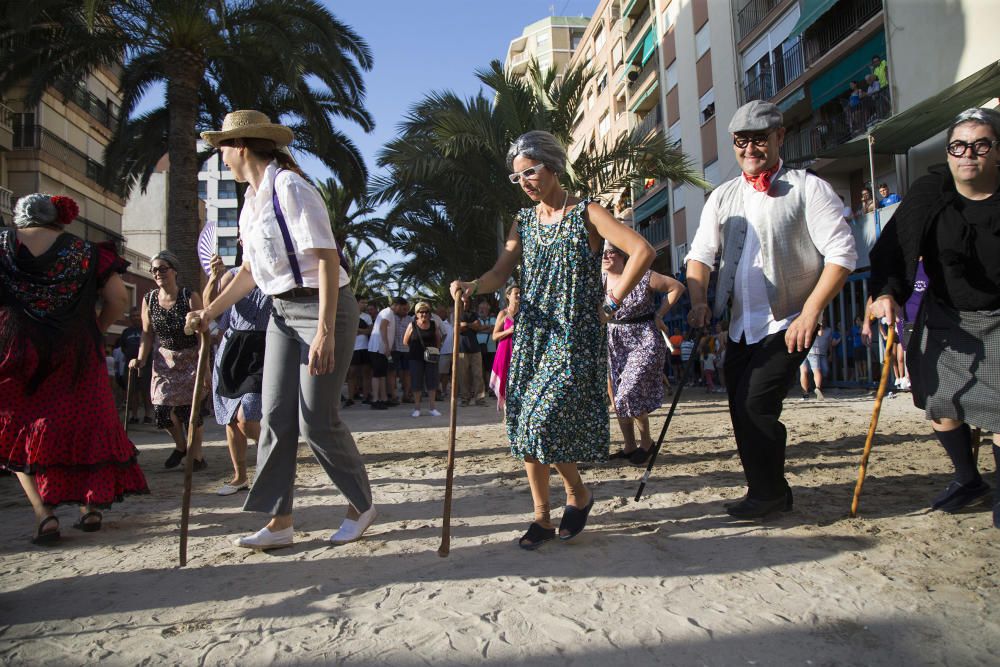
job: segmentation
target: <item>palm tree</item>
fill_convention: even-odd
[[[317,187],[326,205],[335,239],[346,254],[352,254],[364,244],[373,252],[378,248],[376,241],[385,239],[384,228],[382,219],[371,217],[375,210],[365,198],[359,199],[355,193],[340,184],[332,177],[318,183]]]
[[[451,92],[432,93],[416,104],[404,119],[399,136],[385,145],[377,161],[387,172],[372,179],[376,200],[393,204],[386,221],[392,247],[409,254],[400,273],[436,291],[452,277],[476,275],[492,266],[498,248],[524,198],[507,180],[506,152],[515,138],[531,129],[549,130],[567,146],[585,87],[594,74],[585,67],[573,67],[557,78],[553,71],[541,71],[536,62],[530,63],[527,81],[504,71],[500,61],[493,61],[487,68],[477,71],[478,78],[495,93],[489,99],[482,93],[465,101]],[[610,145],[570,161],[563,185],[582,197],[611,197],[643,175],[708,187],[681,149],[661,136],[648,137],[635,133],[622,136]]]
[[[0,93],[26,80],[26,104],[37,106],[47,86],[62,80],[78,80],[98,66],[124,62],[122,117],[128,118],[149,88],[162,82],[166,88],[165,106],[121,126],[112,153],[131,175],[144,173],[161,145],[164,130],[170,163],[167,242],[187,270],[197,270],[197,173],[200,162],[195,140],[197,130],[218,126],[225,111],[241,106],[256,107],[295,129],[298,147],[323,159],[352,191],[361,192],[366,174],[357,148],[333,126],[333,118],[344,118],[369,131],[373,122],[364,107],[363,71],[371,69],[372,54],[363,39],[315,0],[91,0],[48,0],[22,4],[26,7],[9,13],[15,48],[0,69]],[[144,138],[152,140],[149,145],[134,146],[131,142]]]

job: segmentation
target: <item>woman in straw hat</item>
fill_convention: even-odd
[[[339,529],[329,538],[332,544],[343,544],[360,538],[376,517],[368,476],[351,433],[339,417],[337,400],[351,360],[360,309],[349,286],[349,277],[333,237],[327,211],[317,190],[304,178],[285,148],[294,139],[291,129],[271,122],[264,114],[254,111],[237,111],[226,115],[221,131],[201,133],[204,140],[220,150],[222,158],[238,181],[249,183],[239,221],[245,261],[234,279],[206,309],[188,314],[188,324],[206,331],[209,323],[250,292],[255,285],[272,298],[272,318],[267,331],[262,392],[263,414],[255,480],[243,510],[271,513],[271,522],[254,534],[237,539],[235,545],[259,550],[288,546],[293,542],[292,505],[299,431],[332,481],[350,502],[347,515]]]

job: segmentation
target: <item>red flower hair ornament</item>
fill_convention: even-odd
[[[58,195],[50,198],[57,211],[57,221],[63,225],[68,225],[79,215],[79,208],[76,202],[71,198],[67,196],[59,196]]]

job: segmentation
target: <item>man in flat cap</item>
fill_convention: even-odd
[[[688,288],[692,304],[688,323],[693,327],[704,327],[731,307],[729,338],[724,370],[735,439],[748,484],[747,496],[726,508],[736,518],[756,518],[792,508],[792,493],[784,477],[786,430],[780,419],[783,399],[812,343],[823,310],[838,293],[855,266],[857,256],[854,240],[842,213],[842,202],[828,183],[807,171],[784,168],[778,152],[785,136],[780,109],[769,103],[754,100],[738,109],[728,127],[733,137],[734,154],[743,174],[718,186],[707,200],[686,262]],[[710,309],[707,300],[709,276],[721,252],[714,307]]]

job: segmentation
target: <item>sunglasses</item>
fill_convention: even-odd
[[[423,310],[425,311],[416,311],[416,314],[419,315],[429,315],[430,313],[430,311],[429,311]]]
[[[978,157],[984,156],[996,145],[1000,142],[1000,141],[992,141],[985,138],[981,138],[971,142],[956,140],[948,144],[946,150],[949,155],[960,158],[965,156],[967,150],[972,149],[973,156]]]
[[[767,146],[770,133],[763,133],[750,136],[740,135],[734,135],[733,142],[734,146],[741,149],[746,148],[751,143],[757,147],[762,148]]]
[[[511,183],[515,184],[519,183],[522,178],[533,178],[540,174],[541,169],[544,168],[544,164],[539,164],[527,168],[519,172],[516,172],[509,174],[509,179]]]
[[[610,259],[619,254],[618,251],[614,250],[607,250],[602,253],[603,258],[608,259]]]
[[[161,274],[165,274],[174,267],[164,266],[151,266],[150,273],[154,275]]]

